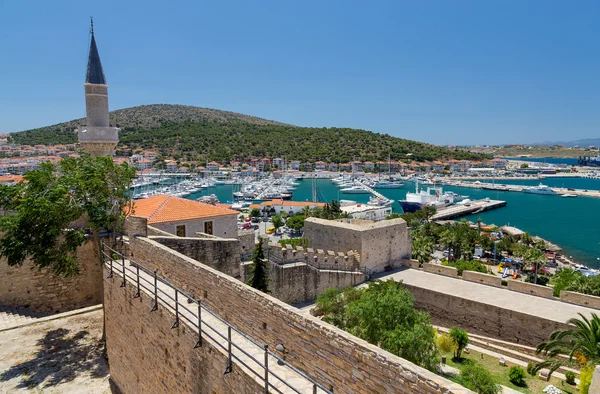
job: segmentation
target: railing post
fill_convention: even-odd
[[[232,331],[231,326],[228,325],[228,359],[226,368],[224,374],[228,374],[228,373],[232,372]]]
[[[113,276],[113,260],[112,255],[109,255],[110,267],[109,276],[106,278],[112,278]],[[103,258],[107,255],[103,254]]]
[[[268,348],[268,344],[264,344],[264,365],[265,373],[264,371],[265,390],[265,394],[268,394],[269,390],[268,375],[269,371],[268,370],[268,355],[269,357]]]
[[[313,394],[317,394],[317,387],[316,383],[314,384],[313,385]]]
[[[123,283],[122,281],[121,287],[125,287],[126,285],[126,274],[125,259],[124,255],[121,254],[122,258],[122,267]]]
[[[157,269],[155,269],[154,272],[154,305],[150,312],[155,311],[158,309],[158,304],[157,285]]]
[[[136,285],[137,291],[133,298],[137,298],[140,297],[140,269],[139,264],[135,263],[136,269]]]
[[[202,301],[198,300],[198,329],[199,331],[198,336],[198,340],[194,348],[197,348],[201,346],[202,344],[202,333],[201,322],[202,324],[201,315],[201,311],[202,309],[201,302]]]
[[[178,304],[179,306],[178,298],[178,294],[179,292],[177,288],[175,288],[175,312],[176,318],[171,328],[175,328],[179,327],[179,317],[178,308],[179,310]]]

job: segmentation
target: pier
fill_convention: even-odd
[[[388,200],[390,199],[386,197],[369,186],[363,184],[362,187],[367,190],[373,195],[381,199]]]
[[[498,200],[483,199],[481,200],[476,200],[469,203],[469,205],[454,205],[438,209],[435,215],[432,216],[431,220],[440,220],[453,219],[499,208],[506,206],[507,202],[506,201]]]
[[[455,181],[451,181],[449,182],[444,182],[445,185],[479,189],[484,189],[492,191],[522,192],[524,192],[530,185],[500,184],[494,184],[481,182],[477,183],[473,182]],[[550,189],[555,192],[559,196],[565,194],[573,194],[577,196],[591,197],[600,198],[600,190],[590,190],[574,189],[551,187]]]

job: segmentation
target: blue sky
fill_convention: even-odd
[[[0,132],[9,132],[53,124],[85,116],[83,88],[89,41],[89,15],[95,18],[97,43],[109,87],[110,110],[145,104],[164,103],[190,105],[229,110],[303,126],[334,126],[360,128],[438,144],[522,143],[600,137],[600,24],[596,23],[600,10],[599,1],[518,1],[514,0],[452,1],[248,1],[60,1],[0,0]]]

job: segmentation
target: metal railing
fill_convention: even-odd
[[[232,369],[232,364],[234,360],[245,367],[264,382],[264,392],[268,394],[271,389],[278,393],[284,393],[272,383],[271,377],[283,383],[286,387],[298,394],[303,393],[279,376],[269,366],[269,355],[275,359],[278,365],[289,369],[308,381],[312,388],[312,393],[316,394],[318,389],[325,393],[333,394],[332,390],[328,389],[303,372],[288,363],[281,357],[270,351],[268,345],[259,343],[233,326],[202,304],[201,299],[195,299],[189,294],[181,290],[159,275],[157,270],[153,271],[131,260],[123,254],[102,242],[102,253],[103,261],[109,271],[109,278],[113,277],[115,273],[122,276],[123,280],[120,286],[125,287],[128,281],[135,286],[136,292],[133,298],[140,297],[143,289],[153,300],[151,312],[155,311],[161,306],[171,310],[175,315],[175,320],[171,328],[179,327],[180,322],[184,321],[198,331],[198,337],[194,348],[201,347],[205,338],[211,339],[211,344],[220,348],[226,352],[227,358],[224,374],[230,373]],[[264,359],[260,361],[232,339],[232,333],[235,333],[261,350],[264,355]],[[207,314],[211,316],[226,327],[227,331],[226,336],[202,317]],[[167,287],[174,292],[174,297],[159,287],[159,283]],[[248,358],[244,360],[232,350],[235,349]],[[185,304],[195,304],[192,311]],[[225,345],[220,342],[218,338],[225,340]],[[149,280],[144,274],[150,277]]]

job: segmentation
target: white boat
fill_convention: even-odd
[[[575,194],[565,193],[567,194],[562,194],[561,197],[564,198],[574,198],[578,196]]]
[[[351,194],[367,194],[371,193],[365,188],[364,187],[355,185],[356,186],[352,186],[345,188],[340,189],[341,194],[342,193]]]
[[[378,189],[394,189],[401,188],[405,185],[403,183],[399,183],[383,181],[379,181],[373,185],[373,188]]]
[[[415,193],[407,192],[405,200],[398,201],[405,213],[410,213],[420,209],[426,206],[432,206],[436,208],[444,207],[454,203],[454,193],[443,193],[443,189],[440,187],[428,187],[427,190],[419,190],[419,182],[416,182],[416,189]]]
[[[546,185],[543,185],[541,182],[538,186],[528,187],[530,188],[526,188],[523,190],[527,193],[535,194],[552,195],[556,195],[556,192]]]

